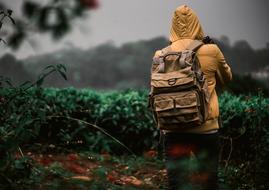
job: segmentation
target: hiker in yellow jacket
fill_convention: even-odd
[[[196,54],[200,62],[202,70],[207,80],[209,96],[208,113],[208,117],[205,123],[201,126],[176,132],[168,131],[164,131],[164,152],[168,174],[168,189],[171,190],[195,189],[218,190],[218,179],[217,175],[218,167],[219,141],[219,136],[218,131],[219,127],[218,123],[219,111],[218,98],[215,89],[217,82],[224,84],[232,79],[232,75],[231,70],[218,46],[210,43],[200,47]],[[205,37],[202,27],[196,14],[192,9],[185,5],[178,7],[174,13],[170,35],[171,51],[175,52],[179,52],[185,49],[189,44],[195,40],[203,40]],[[155,53],[154,59],[161,55],[161,49]]]

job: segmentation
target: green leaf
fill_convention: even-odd
[[[50,69],[53,70],[55,70],[55,66],[53,65],[50,65],[46,66],[43,70],[43,72]]]
[[[31,82],[30,81],[26,81],[19,85],[19,88],[24,88],[26,86],[27,88],[27,85],[31,85]]]
[[[14,19],[10,16],[8,16],[8,17],[14,25],[16,24]]]
[[[4,81],[8,86],[13,87],[14,87],[10,80],[6,80]]]
[[[11,9],[8,9],[7,12],[8,16],[11,16],[13,12]]]
[[[23,4],[23,9],[22,7],[23,13],[24,15],[29,18],[32,18],[35,14],[36,13],[39,11],[40,7],[37,3],[30,1],[25,1]]]
[[[64,71],[65,73],[67,71],[66,67],[62,64],[58,64],[57,67],[59,69]]]
[[[41,77],[36,83],[36,85],[38,88],[42,86],[44,82],[44,77]]]
[[[66,75],[63,71],[59,70],[58,71],[62,77],[66,80],[67,80],[67,76]]]
[[[66,71],[66,67],[64,65],[60,64],[56,65],[57,70],[60,75],[66,80],[67,80],[67,77],[65,73]]]

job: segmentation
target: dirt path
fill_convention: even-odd
[[[136,158],[128,156],[122,157],[112,156],[108,153],[98,154],[83,153],[61,154],[38,154],[28,153],[29,156],[40,166],[44,168],[46,174],[37,189],[66,189],[70,190],[75,189],[89,189],[93,190],[104,189],[110,190],[125,189],[135,190],[136,189],[141,189],[145,190],[150,189],[154,190],[163,189],[166,179],[166,171],[163,166],[162,161],[156,158],[156,153],[149,151],[144,156]]]

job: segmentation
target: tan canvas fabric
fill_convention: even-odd
[[[219,81],[223,81],[225,83],[232,79],[232,75],[231,70],[218,46],[214,44],[205,44],[197,51],[197,55],[201,65],[201,68],[206,78],[208,83],[209,101],[208,109],[209,113],[207,121],[202,125],[198,127],[192,129],[182,130],[179,132],[198,133],[205,133],[209,131],[214,130],[219,128],[218,124],[219,110],[218,97],[215,90],[217,78]],[[187,6],[183,5],[176,9],[172,22],[170,40],[172,43],[170,47],[172,51],[181,51],[185,49],[193,40],[201,40],[204,36],[204,34],[198,18],[194,11]],[[158,58],[161,54],[162,50],[160,50],[155,53],[154,59]]]

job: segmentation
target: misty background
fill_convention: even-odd
[[[265,0],[252,1],[248,0],[227,1],[215,0],[193,1],[161,0],[119,0],[115,1],[107,0],[101,0],[99,9],[89,11],[82,17],[72,21],[72,29],[67,35],[60,39],[56,40],[45,33],[32,33],[26,37],[21,46],[16,50],[12,49],[4,44],[0,44],[0,74],[11,78],[15,84],[19,84],[26,80],[34,80],[42,69],[48,65],[55,64],[66,64],[68,80],[64,81],[59,76],[51,76],[46,81],[46,86],[61,87],[73,86],[79,88],[87,87],[101,89],[144,88],[149,86],[150,69],[152,56],[156,50],[167,46],[170,27],[173,12],[179,5],[186,4],[196,11],[206,34],[212,37],[222,50],[235,75],[235,80],[240,87],[250,88],[254,86],[264,87],[269,84],[269,28],[267,22],[269,15],[267,8],[269,3]],[[23,17],[21,9],[24,0],[1,0],[0,2],[14,11],[14,17]],[[41,4],[45,4],[49,1],[35,1]]]

